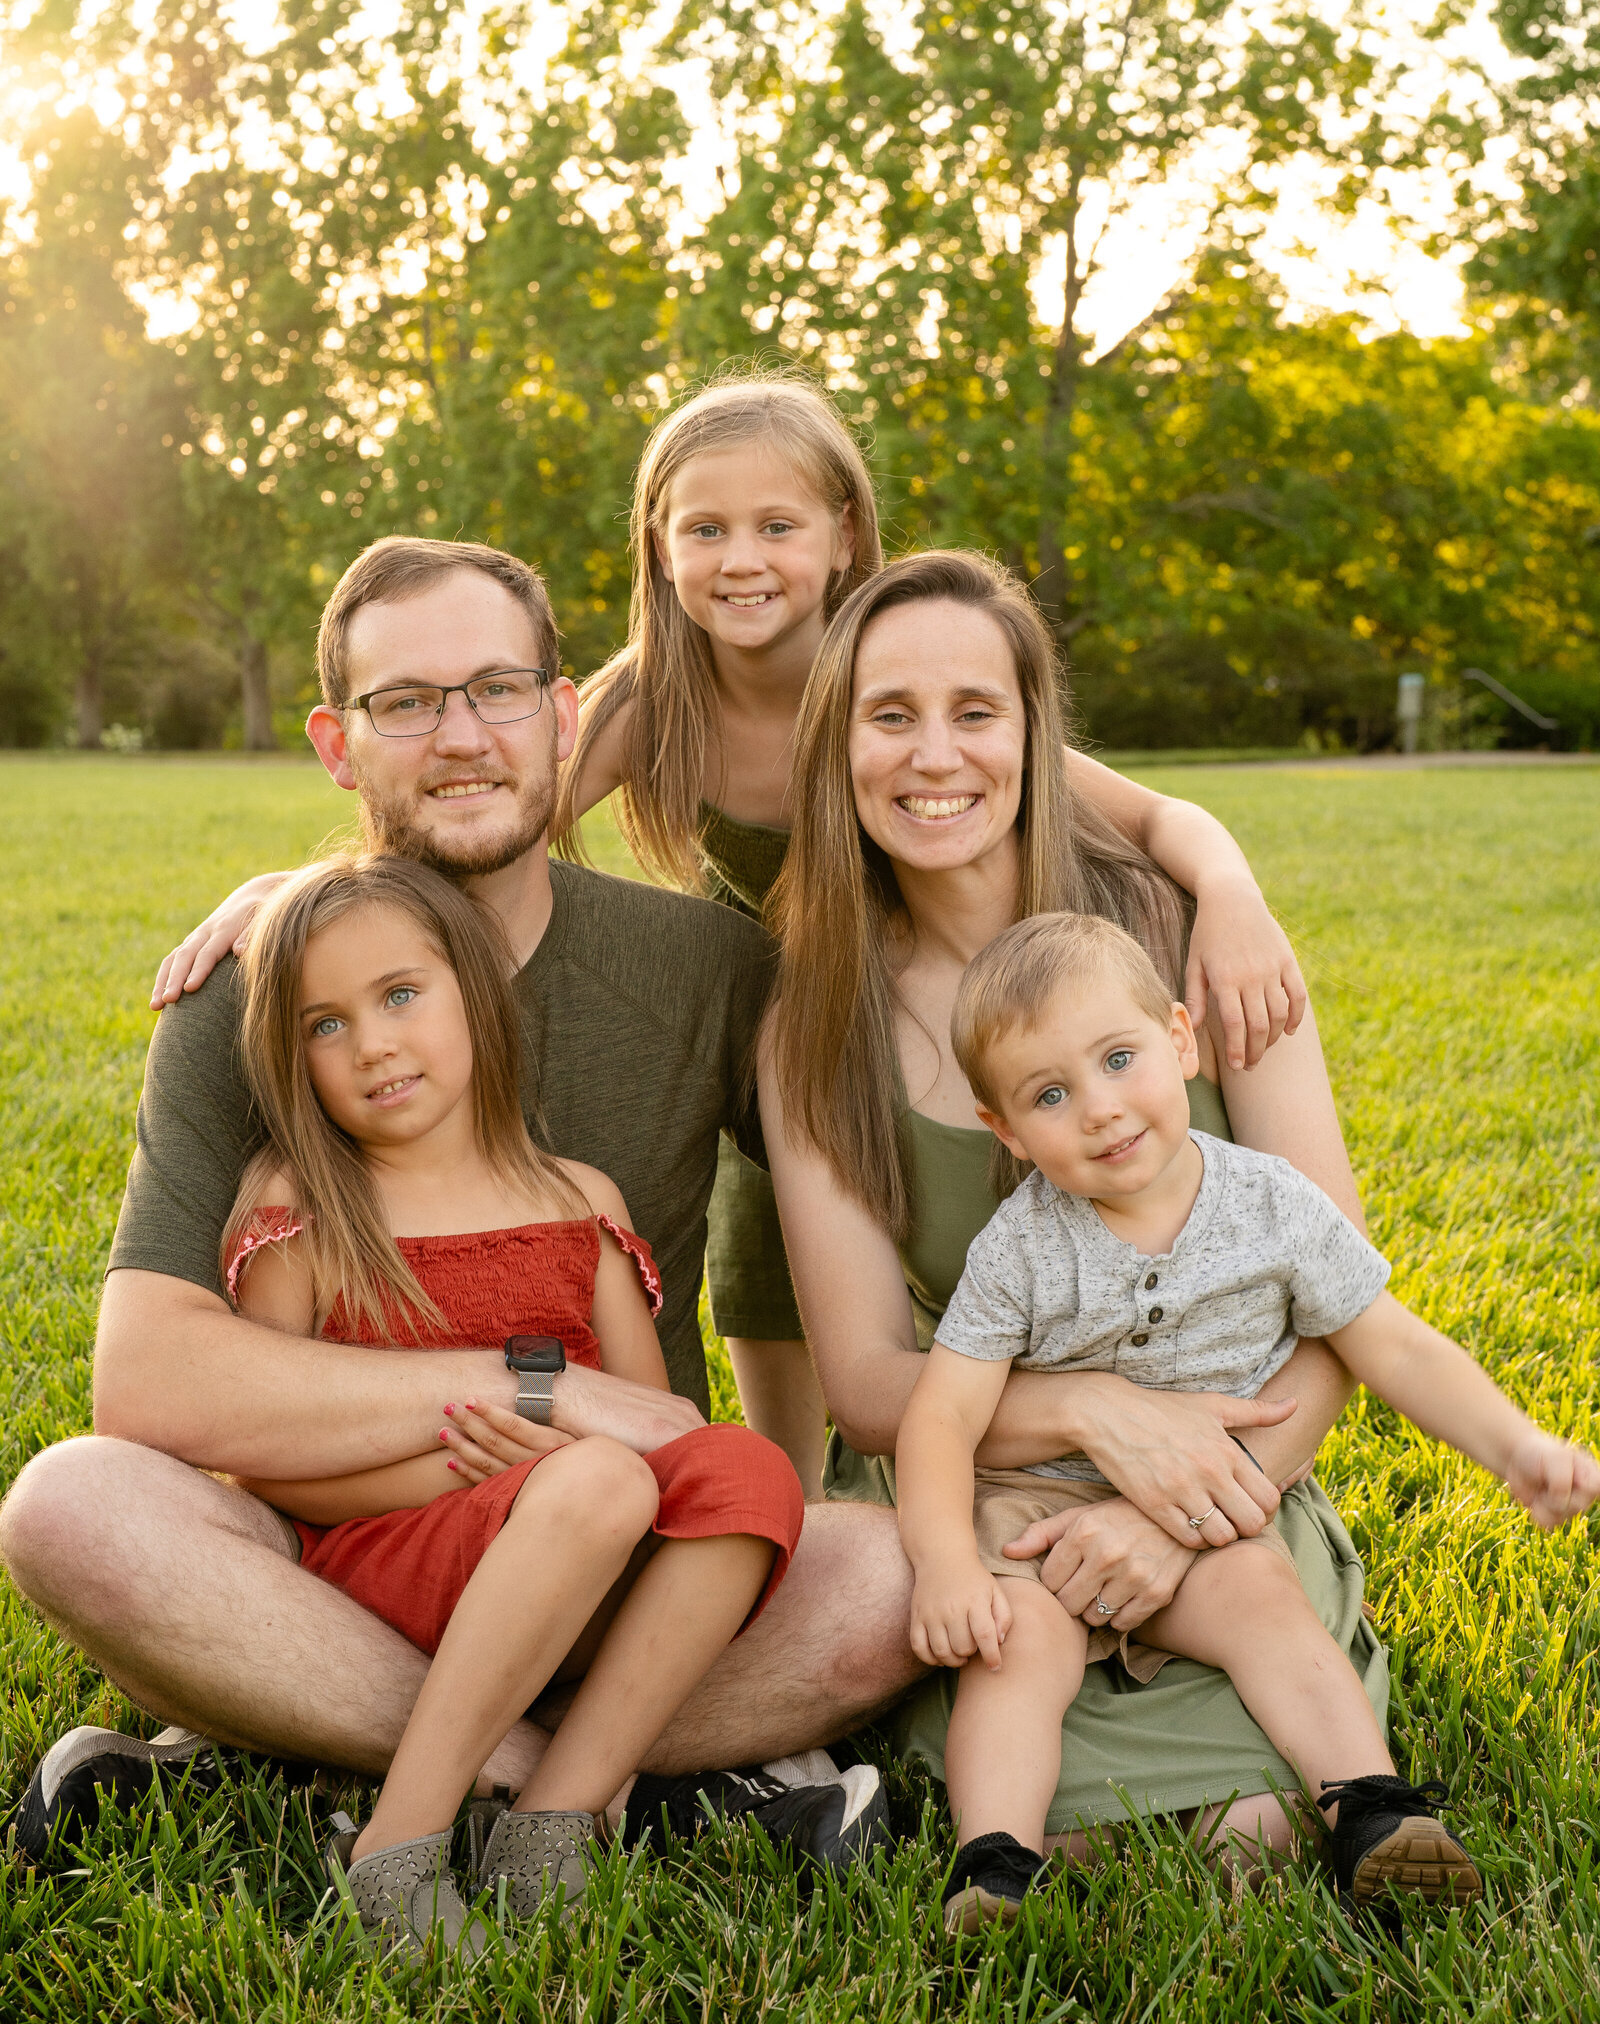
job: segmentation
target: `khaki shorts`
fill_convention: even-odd
[[[1038,1475],[1027,1471],[975,1468],[974,1526],[980,1561],[992,1575],[1041,1581],[1044,1555],[1025,1560],[1007,1558],[1000,1550],[1033,1523],[1064,1511],[1107,1501],[1121,1494],[1110,1484]],[[1172,1654],[1140,1643],[1134,1633],[1121,1633],[1108,1628],[1089,1632],[1088,1663],[1120,1659],[1128,1674],[1142,1685],[1153,1679]],[[1257,1537],[1294,1569],[1293,1554],[1273,1522]]]

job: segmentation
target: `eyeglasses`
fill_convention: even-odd
[[[451,685],[404,684],[384,687],[350,700],[344,709],[364,709],[378,734],[388,737],[411,737],[429,734],[439,726],[450,696],[460,692],[481,721],[496,726],[524,720],[538,713],[550,677],[544,668],[508,668],[481,675],[466,683]]]

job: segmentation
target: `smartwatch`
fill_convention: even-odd
[[[519,1377],[516,1411],[520,1417],[543,1426],[551,1425],[555,1378],[566,1368],[565,1350],[560,1340],[551,1336],[518,1335],[507,1338],[504,1347],[506,1365]]]

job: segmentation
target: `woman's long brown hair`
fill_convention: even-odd
[[[774,1033],[776,1070],[797,1134],[824,1154],[838,1182],[902,1243],[916,1215],[903,1121],[895,1030],[896,985],[890,938],[903,905],[891,862],[858,821],[849,754],[856,661],[862,634],[874,618],[896,606],[931,600],[951,601],[986,613],[1009,644],[1025,710],[1026,768],[1017,824],[1020,856],[1016,918],[1057,911],[1101,914],[1132,932],[1180,997],[1190,910],[1186,894],[1097,810],[1073,792],[1065,764],[1066,715],[1064,679],[1052,637],[1023,586],[985,556],[963,551],[934,551],[901,558],[856,591],[836,614],[822,643],[800,708],[793,766],[795,820],[787,856],[767,910],[783,950]]]
[[[553,1158],[533,1145],[519,1095],[519,1036],[509,948],[496,916],[440,874],[416,862],[391,856],[341,855],[310,866],[281,887],[254,926],[242,965],[245,987],[242,1045],[245,1072],[269,1141],[248,1167],[222,1240],[223,1276],[273,1173],[288,1175],[293,1208],[305,1221],[300,1243],[309,1265],[319,1324],[340,1298],[350,1323],[419,1340],[419,1327],[447,1328],[446,1319],[418,1282],[390,1232],[360,1145],[328,1118],[316,1095],[308,1068],[300,1008],[305,951],[312,937],[358,912],[384,907],[404,917],[450,967],[459,983],[472,1050],[472,1091],[478,1147],[500,1178],[538,1194],[552,1193],[575,1216],[587,1214],[587,1203]]]
[[[619,827],[639,864],[658,882],[699,891],[703,883],[698,831],[708,749],[720,715],[709,637],[685,612],[656,550],[675,480],[690,460],[757,442],[770,442],[789,459],[838,523],[848,511],[853,531],[852,562],[831,581],[823,609],[829,617],[882,563],[873,485],[862,454],[837,410],[818,386],[794,371],[745,372],[704,389],[664,417],[650,436],[637,471],[630,524],[633,584],[628,643],[585,683],[578,743],[564,769],[553,829],[561,855],[583,857],[574,793],[596,739],[624,706],[633,706],[616,806]]]

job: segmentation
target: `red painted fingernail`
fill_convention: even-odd
[[[438,1437],[441,1442],[447,1442],[447,1430],[441,1430]]]
[[[451,1471],[458,1471],[458,1466],[455,1461],[452,1459],[448,1461],[447,1466]]]
[[[452,1404],[447,1404],[443,1409],[446,1416],[453,1416],[455,1408]]]
[[[472,1410],[476,1410],[479,1402],[474,1398],[469,1398],[466,1402],[467,1407]]]

